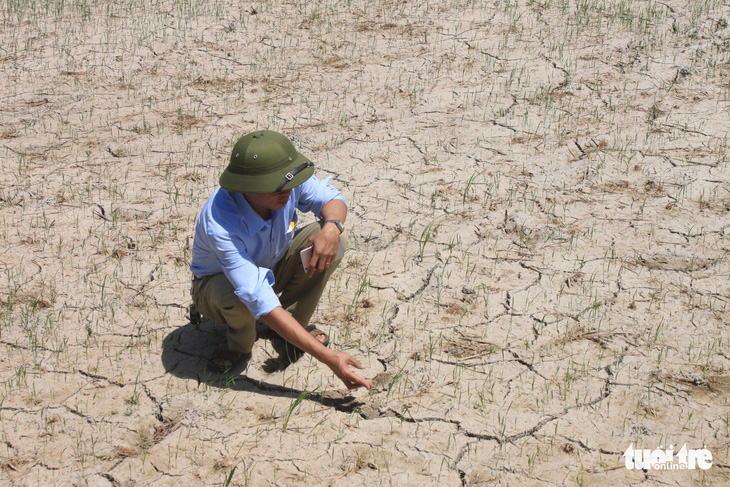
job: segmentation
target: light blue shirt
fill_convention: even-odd
[[[328,184],[328,179],[320,181],[313,175],[308,181],[294,188],[287,203],[282,209],[272,211],[271,220],[265,220],[254,211],[243,194],[226,190],[219,186],[206,202],[198,217],[193,247],[191,270],[196,277],[223,273],[234,287],[234,292],[256,318],[269,313],[281,304],[273,289],[274,275],[272,271],[277,263],[284,255],[292,242],[298,220],[296,211],[311,212],[320,218],[322,207],[328,202],[334,199],[345,201],[340,192]]]

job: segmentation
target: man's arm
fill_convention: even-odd
[[[324,346],[311,335],[285,310],[281,307],[277,307],[269,313],[260,317],[273,330],[280,335],[283,339],[304,351],[329,367],[345,385],[349,389],[364,387],[368,389],[372,387],[371,382],[360,377],[351,370],[350,365],[363,370],[366,367],[347,353],[332,350]]]
[[[346,219],[347,215],[347,206],[342,200],[338,199],[334,199],[326,203],[322,208],[321,215],[323,220],[337,219],[344,223]],[[328,225],[334,225],[332,222]]]
[[[309,244],[314,246],[312,255],[307,267],[310,278],[315,270],[322,272],[330,267],[337,253],[340,231],[334,223],[325,223],[321,230],[309,239]],[[339,220],[343,225],[347,217],[347,206],[342,200],[334,199],[325,204],[322,208],[321,212],[321,216],[324,221],[331,220]]]

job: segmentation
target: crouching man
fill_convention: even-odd
[[[328,366],[348,388],[371,387],[371,383],[357,375],[350,367],[365,368],[349,354],[328,349],[328,336],[309,323],[330,276],[339,263],[338,249],[345,247],[343,224],[347,215],[347,207],[340,192],[314,177],[314,164],[297,151],[289,139],[276,132],[264,130],[250,133],[239,139],[233,149],[229,164],[220,178],[220,185],[208,199],[199,215],[195,233],[191,269],[194,276],[192,287],[193,304],[210,320],[228,325],[227,337],[213,352],[210,362],[213,367],[222,370],[230,369],[249,357],[256,337],[256,320],[260,319],[281,339],[285,349],[276,349],[293,361],[303,350]],[[297,211],[313,213],[321,220],[298,230]],[[300,252],[311,245],[312,251],[304,270]]]

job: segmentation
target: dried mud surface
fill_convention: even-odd
[[[190,0],[169,5],[142,2],[6,3],[0,33],[0,381],[0,484],[16,486],[259,485],[727,485],[730,470],[729,229],[730,200],[727,143],[730,72],[730,7],[722,2],[636,1],[273,2],[258,4]],[[307,357],[288,368],[269,372],[274,351],[261,339],[245,374],[221,377],[208,371],[206,358],[225,333],[220,324],[192,324],[187,316],[191,238],[197,211],[215,186],[235,138],[258,127],[286,132],[348,198],[350,247],[314,318],[341,348],[368,364],[363,374],[375,382],[373,390],[348,393],[326,368]],[[711,470],[627,471],[621,454],[627,449],[686,444],[713,452]]]

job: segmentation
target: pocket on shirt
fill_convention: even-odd
[[[290,242],[296,230],[296,228],[298,221],[298,214],[295,212],[292,217],[291,221],[288,225],[286,233],[287,239]]]

